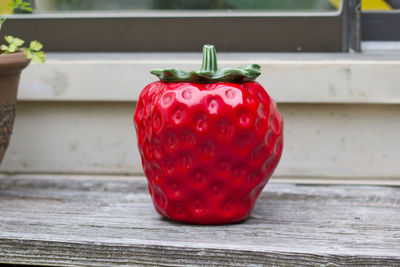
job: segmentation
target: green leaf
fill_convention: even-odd
[[[22,10],[31,12],[32,10],[31,6],[29,2],[25,2],[22,0],[11,0],[9,4],[7,5],[13,10],[18,9],[18,8]]]
[[[4,51],[8,51],[9,47],[8,49],[8,46],[3,44],[3,45],[0,46],[0,49]]]
[[[32,12],[32,9],[29,2],[23,2],[20,7],[21,9],[22,10],[30,12]]]
[[[37,63],[44,63],[45,61],[45,53],[42,51],[38,51],[40,52],[32,52],[32,60]]]
[[[20,46],[25,42],[22,39],[8,35],[9,36],[5,36],[5,40],[10,44],[15,44],[16,46]]]
[[[19,7],[22,3],[22,0],[14,0],[12,6],[13,4],[13,8],[15,9]]]
[[[40,51],[43,47],[43,45],[39,42],[35,40],[33,41],[31,41],[30,44],[29,48],[35,51]]]
[[[11,0],[9,4],[9,7],[13,10],[17,8],[18,8],[18,0]]]
[[[19,38],[14,37],[13,41],[13,45],[14,44],[19,47],[20,46],[24,44],[24,40],[23,40]]]
[[[32,12],[32,8],[30,7],[25,6],[21,6],[20,9],[24,11]]]
[[[6,41],[7,42],[11,44],[13,41],[13,37],[9,35],[5,36],[4,38]]]
[[[28,60],[32,59],[32,54],[30,49],[29,48],[25,50],[24,53],[27,59],[30,59]]]
[[[16,52],[17,48],[18,47],[14,44],[10,44],[8,50],[8,52],[12,53]]]

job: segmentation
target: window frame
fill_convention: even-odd
[[[213,43],[219,51],[232,52],[343,52],[359,50],[359,39],[353,37],[357,31],[353,24],[356,12],[354,4],[361,0],[342,0],[338,10],[330,12],[292,12],[288,13],[264,12],[222,12],[218,11],[200,12],[180,11],[168,12],[104,13],[42,14],[16,15],[10,16],[2,34],[14,34],[26,40],[41,39],[47,52],[188,52],[197,51],[205,43]]]
[[[400,10],[393,10],[389,11],[362,11],[362,40],[367,41],[400,41]]]

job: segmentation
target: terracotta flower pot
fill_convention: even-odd
[[[14,121],[16,104],[16,99],[17,93],[20,74],[23,69],[28,65],[30,61],[26,59],[26,58],[23,52],[17,52],[19,53],[7,54],[0,54],[0,165],[8,145],[9,141],[12,131]]]

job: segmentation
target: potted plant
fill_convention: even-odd
[[[43,46],[39,41],[31,41],[28,47],[23,46],[24,42],[22,39],[8,35],[5,35],[5,43],[0,45],[0,165],[7,148],[12,131],[15,114],[17,90],[21,71],[29,64],[32,59],[35,62],[43,63],[45,60],[44,52],[41,50]],[[29,3],[22,0],[10,0],[6,5],[0,8],[0,14],[7,9],[13,11],[17,9],[30,12],[32,10]],[[2,27],[7,17],[3,16],[0,19],[0,32],[1,34]]]

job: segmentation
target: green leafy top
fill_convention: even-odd
[[[155,70],[151,70],[151,73],[157,76],[162,82],[182,82],[205,83],[227,82],[240,83],[250,81],[254,81],[261,73],[259,65],[255,64],[234,68],[228,68],[218,69],[217,64],[216,51],[213,45],[203,45],[203,60],[201,70],[188,72],[172,68],[159,69]]]
[[[7,54],[14,53],[19,51],[23,51],[27,58],[28,59],[38,63],[45,63],[45,53],[40,50],[44,47],[40,42],[36,41],[31,41],[29,47],[23,47],[24,41],[22,39],[8,35],[9,36],[5,36],[5,41],[9,44],[1,44],[0,49],[3,54]],[[32,10],[30,3],[22,0],[10,0],[8,4],[0,9],[0,12],[8,8],[14,10],[18,8],[25,11],[31,12]],[[0,17],[0,32],[4,22],[6,19],[6,17]]]
[[[24,51],[25,56],[26,54],[27,59],[31,60],[37,63],[44,63],[45,61],[45,54],[43,51],[39,51],[43,48],[43,46],[40,42],[36,41],[31,41],[29,47],[22,47],[23,43],[25,42],[21,39],[16,37],[10,36],[5,36],[5,39],[8,44],[8,45],[3,44],[0,46],[0,50],[2,50],[3,54],[7,54],[14,53],[20,51]]]

